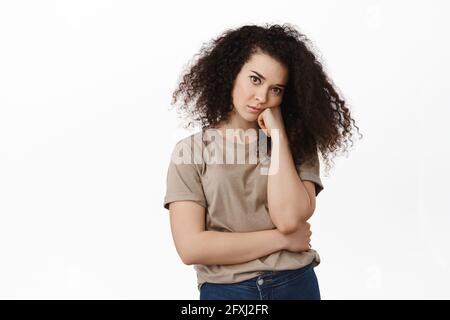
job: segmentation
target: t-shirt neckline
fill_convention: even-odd
[[[250,146],[257,143],[258,139],[259,138],[254,139],[252,142],[248,143],[242,143],[238,141],[230,141],[226,139],[226,135],[225,137],[220,130],[216,128],[209,128],[204,130],[216,130],[218,133],[222,138],[225,143],[234,144],[234,145],[243,146]]]

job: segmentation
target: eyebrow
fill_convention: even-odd
[[[253,70],[250,70],[250,71],[255,73],[256,74],[264,80],[266,80],[264,76],[263,76],[257,72]],[[275,85],[278,86],[285,88],[286,86],[287,85],[277,84]]]

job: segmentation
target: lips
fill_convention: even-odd
[[[247,107],[248,107],[250,112],[256,113],[260,112],[260,108],[258,108],[251,106],[248,105]]]

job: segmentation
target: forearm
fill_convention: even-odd
[[[277,251],[284,249],[286,242],[285,236],[276,229],[267,230],[251,232],[231,232],[203,231],[193,237],[190,245],[191,249],[191,256],[188,264],[218,265],[237,264],[247,262],[270,254]]]
[[[269,213],[274,224],[281,231],[287,229],[294,230],[293,226],[295,226],[302,221],[306,221],[311,215],[311,207],[308,193],[296,170],[295,165],[286,135],[284,131],[280,130],[278,139],[273,139],[271,154],[271,159],[276,159],[271,164],[269,171],[275,172],[268,176],[268,181],[267,192]]]

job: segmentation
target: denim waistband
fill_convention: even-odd
[[[301,276],[313,268],[313,263],[300,268],[291,270],[273,271],[267,271],[263,272],[258,276],[252,278],[241,282],[235,283],[232,285],[237,285],[254,288],[263,286],[270,287],[282,285]]]

